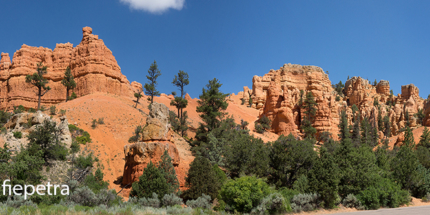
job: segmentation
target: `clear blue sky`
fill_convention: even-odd
[[[421,96],[425,98],[430,94],[430,64],[430,1],[385,1],[379,0],[361,1],[319,1],[209,0],[109,0],[97,1],[93,0],[51,1],[20,0],[20,1],[1,1],[1,15],[0,52],[8,52],[11,56],[23,43],[33,46],[41,46],[53,49],[56,43],[72,42],[76,47],[82,37],[81,27],[88,26],[93,27],[93,33],[98,35],[113,53],[124,75],[131,81],[146,82],[145,76],[151,63],[156,60],[162,73],[159,79],[159,90],[167,94],[176,89],[171,83],[174,75],[181,69],[189,73],[191,83],[185,89],[193,97],[197,97],[210,79],[217,77],[223,85],[222,91],[226,93],[236,93],[242,90],[244,85],[251,87],[253,75],[264,75],[271,69],[277,69],[286,63],[319,66],[328,71],[331,83],[344,82],[348,76],[359,76],[372,80],[388,79],[395,94],[400,93],[401,86],[412,83],[419,87]]]

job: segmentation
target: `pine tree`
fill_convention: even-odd
[[[306,94],[306,98],[303,104],[304,111],[305,117],[302,122],[302,126],[301,127],[304,133],[306,138],[310,138],[311,139],[315,138],[316,130],[312,125],[312,123],[314,120],[316,114],[317,108],[316,109],[317,104],[313,95],[311,91]]]
[[[384,134],[387,138],[390,137],[391,137],[391,126],[390,119],[388,113],[387,114],[383,119],[383,124]]]
[[[74,78],[71,72],[70,67],[67,67],[65,73],[65,75],[62,81],[61,82],[66,88],[66,102],[68,101],[69,97],[69,91],[75,88],[76,86],[76,81],[75,83]]]
[[[183,71],[180,70],[177,76],[176,74],[175,77],[172,82],[176,87],[178,87],[181,94],[181,98],[185,100],[184,95],[185,97],[185,94],[184,87],[189,84],[189,77],[187,73]],[[181,113],[180,117],[182,120],[182,113],[184,108],[186,108],[187,103],[182,102],[183,105],[179,107],[181,109]],[[178,116],[179,118],[179,113]]]
[[[134,182],[132,185],[132,189],[130,193],[130,197],[144,198],[148,198],[152,197],[152,193],[156,193],[160,199],[166,194],[169,194],[169,186],[166,181],[165,177],[157,167],[151,161],[144,170],[142,175],[139,177],[139,181]]]
[[[405,112],[404,119],[407,127],[411,126],[410,125],[409,117],[409,113],[407,109]]]
[[[339,173],[339,169],[336,163],[335,158],[331,154],[327,152],[327,150],[324,146],[320,148],[320,153],[319,159],[317,159],[309,174],[308,174],[310,190],[319,194],[324,202],[324,207],[329,208],[334,208],[336,203],[336,199],[338,194],[338,188],[340,180]]]
[[[38,63],[37,66],[37,72],[32,75],[27,75],[26,78],[26,83],[29,83],[38,88],[37,97],[38,95],[38,110],[40,110],[41,101],[41,97],[45,95],[51,88],[48,86],[45,85],[48,83],[48,80],[42,76],[47,73],[47,67],[42,64],[43,63]],[[45,90],[42,94],[42,89]]]
[[[353,128],[353,132],[351,138],[353,142],[354,145],[357,146],[359,145],[361,141],[360,128],[360,115],[359,112],[355,118]]]
[[[346,115],[346,111],[342,109],[340,117],[340,122],[338,126],[339,128],[339,133],[338,135],[340,140],[344,140],[350,137],[350,135],[347,117]]]
[[[135,103],[135,108],[137,108],[137,106],[139,103],[139,99],[143,96],[141,91],[137,92],[139,93],[134,93],[134,97],[136,98]]]
[[[430,148],[430,132],[428,128],[424,126],[424,130],[422,135],[420,137],[419,145],[423,146],[427,148]]]
[[[183,194],[183,200],[196,199],[204,194],[211,196],[211,199],[215,199],[217,196],[220,189],[220,183],[218,183],[218,178],[216,173],[213,168],[208,159],[200,156],[197,156],[190,165],[190,169],[188,170],[188,174],[185,180],[187,189]]]
[[[152,63],[148,71],[149,75],[146,76],[148,80],[149,83],[146,83],[144,86],[146,95],[150,96],[151,105],[153,102],[153,97],[155,96],[159,96],[160,94],[160,92],[156,90],[157,80],[157,79],[161,74],[161,73],[155,60],[154,59],[154,63]]]
[[[410,148],[414,148],[415,147],[415,143],[414,138],[412,131],[409,127],[407,127],[405,133],[404,145]]]
[[[206,89],[202,89],[202,93],[199,97],[200,99],[198,102],[197,112],[200,113],[200,117],[204,123],[201,123],[196,133],[196,141],[193,142],[193,146],[199,146],[201,142],[207,142],[207,134],[214,129],[220,126],[221,121],[227,113],[222,112],[227,109],[228,104],[226,100],[227,94],[222,93],[219,89],[222,85],[215,77],[214,79],[209,81],[209,84],[206,85]]]
[[[168,193],[175,193],[175,194],[179,192],[179,181],[178,181],[174,167],[172,163],[172,160],[167,151],[166,149],[163,155],[162,154],[161,160],[158,164],[158,168],[160,171],[164,176],[168,185],[169,185]]]
[[[378,124],[378,130],[380,131],[384,130],[384,128],[383,130],[384,126],[382,117],[381,108],[379,105],[378,110],[378,114],[377,118]]]
[[[372,126],[371,126],[367,117],[364,117],[364,118],[361,123],[361,144],[368,145],[366,146],[371,146],[372,144],[372,139],[371,135],[372,131]]]
[[[249,97],[249,101],[248,104],[249,102],[249,107],[252,107],[253,103],[252,97]]]

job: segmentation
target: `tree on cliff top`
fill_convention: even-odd
[[[146,83],[144,86],[145,90],[145,94],[150,96],[151,97],[150,99],[152,105],[153,101],[153,97],[156,96],[160,95],[160,92],[156,90],[157,80],[157,79],[161,74],[161,73],[155,60],[154,59],[154,63],[152,63],[148,71],[149,75],[146,76],[148,80],[149,83]]]
[[[26,78],[26,83],[29,83],[37,87],[38,89],[37,95],[38,97],[38,110],[40,109],[41,101],[41,97],[45,95],[51,88],[48,86],[45,85],[48,83],[48,80],[42,76],[47,73],[47,67],[42,64],[43,63],[38,63],[37,66],[37,72],[32,75],[27,75]],[[42,93],[42,89],[46,91]]]
[[[175,99],[171,101],[170,105],[174,106],[177,108],[178,112],[178,117],[182,128],[181,135],[183,136],[185,131],[189,128],[185,125],[187,123],[187,119],[184,117],[183,110],[187,106],[188,102],[184,97],[185,95],[184,87],[189,84],[189,77],[187,73],[183,71],[180,70],[177,76],[176,74],[173,80],[172,84],[179,88],[180,93],[181,93],[180,97],[175,97]]]
[[[139,104],[139,99],[143,96],[141,91],[138,92],[140,93],[134,93],[134,97],[136,98],[135,102],[136,104],[135,103],[135,108],[137,108],[137,104]]]
[[[67,67],[65,73],[63,80],[61,82],[66,88],[66,103],[69,99],[69,92],[70,90],[75,88],[76,86],[76,81],[75,83],[74,78],[71,72],[70,67]]]

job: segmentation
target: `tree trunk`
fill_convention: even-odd
[[[39,90],[38,97],[38,110],[40,110],[41,100],[41,87],[39,87],[38,90]]]
[[[66,103],[68,101],[69,95],[69,89],[67,89],[66,92]]]

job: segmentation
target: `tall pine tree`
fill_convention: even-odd
[[[148,74],[150,74],[146,76],[149,82],[144,85],[146,95],[150,96],[150,101],[152,105],[153,102],[153,97],[156,96],[160,95],[160,92],[156,90],[157,83],[157,79],[161,74],[161,73],[155,60],[154,59],[154,63],[152,63],[148,71]]]
[[[37,72],[32,75],[27,75],[26,78],[26,83],[29,83],[38,88],[37,94],[38,98],[38,110],[40,110],[41,101],[41,97],[45,95],[51,88],[48,86],[45,85],[48,83],[48,80],[42,76],[47,73],[47,67],[42,64],[43,63],[38,63],[37,66]],[[42,89],[45,90],[42,94]]]
[[[169,155],[167,150],[166,149],[163,155],[162,154],[161,160],[158,164],[158,167],[160,171],[164,176],[168,185],[169,185],[168,193],[175,193],[175,194],[179,192],[179,182],[176,175],[176,172],[173,165],[171,157]]]
[[[65,73],[63,80],[61,82],[66,88],[66,102],[68,101],[69,97],[69,91],[75,88],[76,86],[76,81],[75,83],[74,78],[71,72],[70,67],[67,67]]]
[[[301,128],[305,134],[305,138],[307,138],[311,139],[315,138],[316,130],[312,125],[312,123],[314,120],[316,114],[317,108],[317,104],[313,95],[311,91],[306,94],[306,98],[303,104],[304,112],[305,116],[303,120]]]

